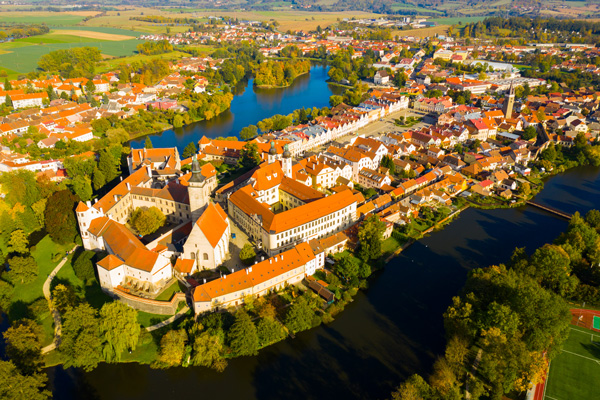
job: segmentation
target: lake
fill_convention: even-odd
[[[515,209],[481,210],[468,209],[442,231],[436,232],[411,246],[370,279],[370,289],[358,293],[355,299],[332,323],[299,334],[295,337],[262,350],[258,356],[233,359],[223,374],[201,367],[156,370],[137,364],[102,364],[92,372],[57,367],[48,369],[55,399],[131,399],[201,397],[253,399],[385,399],[397,385],[413,373],[428,374],[436,357],[443,353],[445,344],[442,314],[463,285],[469,269],[507,262],[515,247],[526,247],[529,252],[553,239],[567,227],[567,221],[532,207]],[[544,190],[534,200],[571,212],[585,212],[600,205],[600,168],[582,167],[549,179]]]
[[[188,143],[197,142],[204,135],[210,138],[234,136],[238,136],[241,129],[276,114],[286,115],[302,107],[308,108],[329,106],[329,97],[333,94],[341,94],[344,88],[326,83],[329,66],[313,65],[309,74],[305,74],[296,78],[291,86],[284,88],[262,89],[253,87],[253,79],[241,83],[235,90],[236,94],[232,101],[230,109],[217,116],[209,121],[202,121],[188,125],[182,128],[173,129],[139,138],[130,142],[132,148],[143,148],[146,137],[150,137],[154,147],[170,147],[177,146],[180,154]]]

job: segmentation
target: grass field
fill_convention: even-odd
[[[550,400],[585,400],[598,398],[600,391],[600,347],[600,333],[578,327],[571,327],[570,335],[563,348],[562,352],[551,362],[548,380],[544,398]]]
[[[70,26],[75,25],[83,21],[84,16],[80,15],[75,15],[67,13],[43,12],[6,12],[1,14],[0,18],[0,22],[23,23],[39,24],[44,23],[50,26]]]
[[[0,44],[0,50],[9,50],[11,53],[0,54],[0,69],[5,69],[15,71],[21,73],[26,73],[36,69],[39,59],[44,55],[55,50],[87,46],[99,48],[102,54],[117,57],[128,56],[135,53],[137,45],[142,42],[135,39],[122,41],[94,41],[90,39],[82,42],[58,43],[52,43],[35,45],[34,43],[20,42],[15,46],[16,42],[3,44]]]
[[[96,70],[97,73],[102,73],[110,71],[115,69],[122,63],[126,64],[130,64],[137,61],[148,61],[158,59],[175,60],[180,58],[189,56],[189,54],[177,51],[168,53],[148,56],[137,54],[136,55],[118,58],[114,58],[108,59],[99,63]]]

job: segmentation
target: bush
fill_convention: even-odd
[[[86,284],[86,285],[92,283],[95,279],[95,275],[94,266],[92,260],[96,253],[92,251],[84,251],[77,254],[75,259],[73,263],[73,268],[76,276]]]
[[[253,247],[253,246],[248,243],[246,243],[241,250],[239,256],[241,261],[246,265],[252,265],[254,262],[256,257],[256,253]]]

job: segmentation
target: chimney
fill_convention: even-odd
[[[281,260],[283,260],[283,254],[281,254]]]
[[[248,275],[249,271],[248,267],[246,270],[246,274]]]
[[[227,274],[224,274],[223,277],[223,279],[226,279]]]
[[[269,259],[269,260],[269,261],[271,265],[273,260],[271,259]]]
[[[127,190],[130,191],[131,191],[131,187],[129,182],[126,182]]]
[[[118,202],[118,197],[115,193],[114,198],[115,202]]]
[[[277,256],[275,256],[274,259],[275,262],[279,261],[278,260]]]
[[[249,273],[252,272],[252,268],[250,265],[249,269]]]
[[[206,284],[206,278],[204,278],[203,281],[204,284]]]
[[[95,198],[94,200],[94,204],[96,204],[98,200],[98,198]]]
[[[86,201],[86,203],[87,207],[91,207],[91,202],[90,201]]]
[[[101,208],[99,208],[100,213],[103,214],[104,214],[103,211],[103,209]]]
[[[152,172],[150,166],[146,166],[147,170],[147,173],[150,178],[152,176]]]

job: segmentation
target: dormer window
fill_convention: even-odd
[[[271,180],[271,176],[267,176],[267,180],[271,181],[269,180]]]

